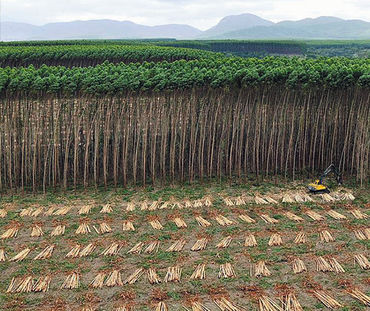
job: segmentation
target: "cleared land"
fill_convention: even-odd
[[[331,297],[326,303],[338,306],[338,310],[367,310],[369,303],[369,262],[369,223],[370,211],[368,190],[348,189],[332,193],[330,197],[306,195],[302,184],[280,186],[264,183],[258,187],[246,182],[243,186],[212,184],[140,190],[134,189],[111,191],[40,195],[40,196],[2,197],[0,222],[1,248],[0,304],[9,310],[129,310],[131,306],[138,310],[172,310],[208,310],[196,308],[203,305],[210,310],[258,310],[258,304],[272,300],[277,307],[263,310],[281,310],[280,298],[294,300],[293,292],[304,310],[326,309],[320,299]],[[11,228],[17,229],[15,237],[5,239],[3,234],[12,234]],[[362,294],[363,303],[353,296]],[[360,294],[344,280],[360,290]],[[230,301],[234,307],[225,305]]]

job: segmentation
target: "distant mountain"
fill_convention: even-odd
[[[306,19],[298,21],[286,21],[277,23],[270,26],[260,26],[229,32],[209,38],[220,39],[370,39],[370,23],[359,20],[344,20],[332,17],[320,17],[315,19]]]
[[[273,22],[263,19],[255,15],[246,13],[246,14],[226,16],[215,26],[209,29],[202,33],[201,37],[213,36],[217,36],[226,33],[243,29],[247,29],[258,26],[269,26],[274,24]]]
[[[322,17],[314,18],[306,18],[301,20],[295,21],[284,21],[277,23],[277,25],[294,26],[292,27],[301,26],[305,26],[318,25],[332,23],[345,21],[343,19],[335,17],[327,16],[320,16]]]
[[[168,37],[180,39],[190,38],[194,38],[202,33],[200,30],[188,25],[173,24],[154,26],[146,26],[127,21],[99,20],[90,20],[88,21],[79,21],[69,22],[51,23],[41,26],[37,26],[21,23],[5,22],[1,23],[1,40],[5,41],[18,40],[41,40],[78,39],[131,39]]]
[[[38,27],[30,24],[13,22],[4,22],[0,23],[0,40],[6,41],[15,40],[25,40],[25,38],[30,38],[38,31]]]
[[[370,39],[370,23],[359,20],[345,20],[338,18],[325,16],[312,19],[308,18],[297,21],[285,21],[274,23],[252,14],[226,16],[215,26],[205,31],[200,30],[189,25],[175,24],[152,26],[147,26],[134,23],[130,21],[97,20],[51,23],[41,26],[37,26],[23,23],[7,22],[0,23],[0,40],[4,41],[29,40],[50,40],[73,39],[132,39],[155,38],[198,39]]]

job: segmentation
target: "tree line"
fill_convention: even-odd
[[[306,45],[303,41],[281,40],[181,40],[177,41],[169,41],[159,42],[156,44],[163,46],[168,46],[207,50],[217,52],[238,54],[257,53],[292,55],[302,55],[305,53]]]
[[[166,61],[171,62],[177,60],[188,60],[204,58],[218,55],[215,53],[192,49],[166,47],[162,47],[151,45],[100,45],[57,45],[35,46],[0,46],[0,67],[28,66],[32,64],[37,67],[43,65],[56,66],[61,65],[69,67],[80,67],[93,66],[105,62],[116,63],[147,62],[153,62]]]
[[[16,50],[9,49],[8,52],[13,57],[15,51],[21,51],[25,47],[50,47],[54,46],[58,55],[62,52],[64,47],[68,48],[74,46],[85,46],[98,47],[96,53],[100,53],[100,57],[96,61],[88,60],[93,65],[108,60],[114,62],[119,62],[117,58],[119,54],[114,53],[115,58],[111,60],[108,59],[110,54],[104,54],[98,51],[107,47],[114,46],[116,47],[121,46],[125,48],[138,46],[145,48],[151,49],[156,46],[161,47],[185,48],[222,53],[226,55],[230,55],[246,57],[257,57],[261,58],[270,55],[296,55],[313,58],[324,56],[341,56],[359,58],[366,58],[369,54],[370,40],[267,40],[179,40],[168,38],[163,38],[159,39],[140,39],[132,40],[126,39],[108,40],[60,40],[38,41],[24,41],[0,42],[0,52],[2,48],[20,47]],[[51,56],[49,51],[49,59],[46,59],[48,65],[67,65],[67,62],[62,63],[61,59],[58,63]],[[24,66],[30,64],[30,59],[28,62],[18,63]],[[120,61],[126,62],[124,53]],[[34,65],[38,61],[35,56]],[[77,65],[85,63],[81,60]],[[66,58],[71,58],[71,55],[67,55]],[[103,56],[108,58],[101,60]],[[152,57],[151,53],[147,54]],[[41,53],[39,57],[43,57]],[[45,52],[50,50],[46,49]]]
[[[94,67],[34,66],[0,68],[0,189],[45,191],[50,187],[98,186],[177,182],[233,177],[244,178],[253,174],[258,178],[277,176],[289,178],[317,173],[333,161],[345,175],[353,176],[362,183],[369,179],[370,60],[364,59],[330,58],[311,59],[270,57],[262,59],[211,57],[190,60],[118,64],[104,63]]]
[[[112,64],[106,63],[92,67],[84,67],[42,66],[36,69],[34,66],[14,68],[0,68],[0,95],[4,97],[20,96],[35,97],[45,96],[49,94],[78,96],[82,94],[91,95],[124,94],[128,91],[168,90],[187,89],[198,87],[209,86],[213,88],[226,87],[247,87],[263,85],[274,85],[291,89],[298,88],[349,88],[357,86],[368,89],[370,85],[370,59],[327,58],[313,59],[269,57],[263,59],[251,58],[228,58],[210,57],[203,59],[186,61],[182,60],[171,62],[164,61],[156,63],[152,62],[122,64]]]

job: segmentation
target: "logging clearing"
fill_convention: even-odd
[[[370,236],[369,155],[370,90],[369,58],[319,58],[283,57],[243,58],[200,50],[131,42],[102,44],[97,42],[70,41],[64,44],[38,42],[0,45],[0,271],[0,310],[165,311],[239,311],[249,310],[272,311],[293,311],[331,309],[366,311],[369,307]],[[318,175],[332,162],[343,174],[344,186],[329,185],[331,193],[313,194],[307,192],[306,181]]]
[[[288,183],[283,186],[266,183],[254,185],[252,181],[238,185],[212,183],[151,189],[123,188],[54,193],[51,198],[43,195],[3,196],[0,200],[1,208],[6,214],[0,220],[0,266],[3,272],[0,278],[0,290],[6,296],[0,296],[0,306],[28,304],[31,310],[62,301],[67,308],[79,308],[87,305],[95,310],[150,310],[154,308],[176,310],[182,307],[194,311],[229,310],[317,310],[325,306],[331,309],[347,307],[365,311],[369,305],[368,274],[370,270],[369,237],[369,191],[345,188],[330,193],[335,200],[328,203],[323,196],[308,194],[306,202],[301,202],[300,197],[305,185]],[[256,196],[259,200],[275,202],[266,204],[256,203]],[[346,200],[343,193],[350,194],[355,200]],[[92,295],[89,301],[80,301],[86,295]],[[240,290],[249,285],[246,291]],[[352,281],[343,283],[347,278]]]

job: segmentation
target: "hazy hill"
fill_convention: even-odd
[[[359,20],[343,20],[331,17],[321,17],[316,19],[306,19],[298,21],[285,21],[269,26],[259,26],[225,33],[211,38],[224,39],[370,39],[370,23]]]
[[[307,18],[299,21],[285,21],[274,23],[252,14],[226,16],[216,25],[205,31],[200,30],[189,25],[175,24],[152,26],[147,26],[134,23],[130,21],[97,20],[51,23],[42,26],[38,26],[22,23],[6,22],[0,23],[2,41],[20,40],[97,39],[122,39],[165,38],[188,39],[370,39],[370,23],[359,20],[345,20],[334,17]]]
[[[246,13],[248,14],[235,15],[227,16],[222,19],[218,24],[211,28],[203,32],[201,36],[203,37],[216,36],[226,33],[243,29],[247,29],[258,26],[269,26],[274,24],[273,22],[263,19],[255,15]]]
[[[98,20],[92,20],[88,21],[79,21],[69,22],[51,23],[41,26],[36,26],[28,24],[7,22],[1,23],[1,40],[7,41],[12,40],[34,40],[67,39],[112,39],[135,38],[148,38],[169,37],[181,39],[188,38],[193,38],[203,33],[199,30],[189,25],[174,24],[154,26],[147,26],[138,24],[128,21]]]

